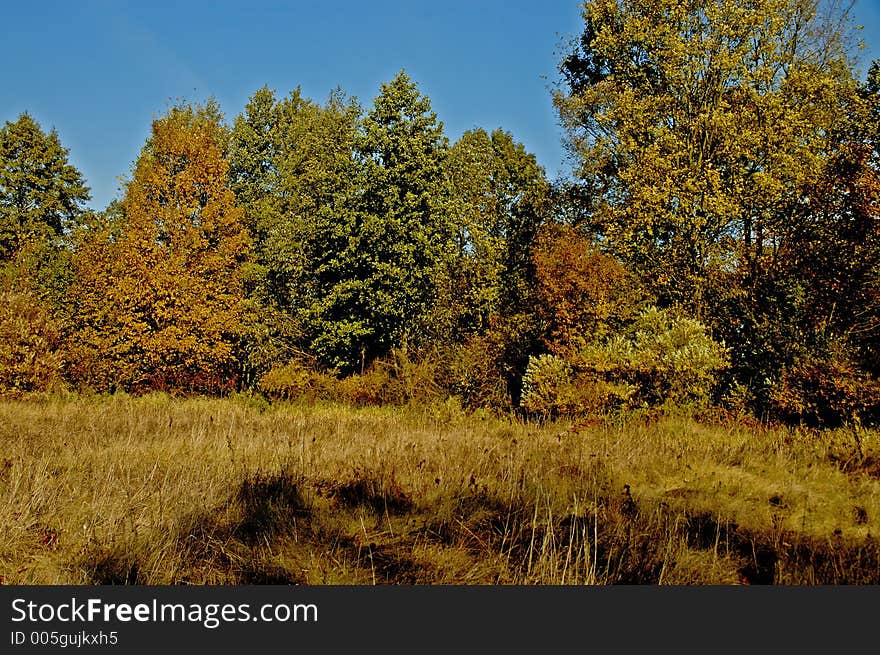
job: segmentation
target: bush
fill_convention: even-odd
[[[273,367],[259,380],[258,389],[263,393],[271,398],[278,400],[291,400],[307,395],[315,397],[322,395],[327,385],[326,377],[308,367],[300,361],[294,360],[285,365]]]
[[[438,355],[440,361],[437,371],[437,382],[448,395],[459,398],[466,409],[488,408],[499,410],[509,408],[511,404],[503,369],[504,347],[494,339],[484,336],[475,336],[463,344],[449,347]]]
[[[786,369],[771,396],[773,406],[782,417],[791,421],[801,421],[811,425],[838,426],[849,423],[873,423],[880,419],[880,383],[877,379],[860,369],[843,351],[833,351],[823,356],[811,356],[802,358]]]
[[[644,294],[634,276],[615,258],[600,251],[595,242],[582,235],[576,228],[565,225],[548,225],[541,231],[533,256],[537,286],[538,313],[543,323],[545,345],[555,354],[568,356],[591,343],[615,333],[635,318]]]
[[[613,337],[603,342],[582,348],[570,357],[564,358],[554,355],[542,355],[531,359],[523,381],[522,407],[529,411],[552,415],[601,414],[616,407],[657,405],[667,403],[705,404],[716,381],[716,373],[727,365],[727,356],[724,346],[712,340],[704,326],[695,320],[676,316],[673,312],[652,307],[643,311],[630,326],[627,334]]]
[[[528,367],[523,379],[523,392],[521,405],[525,410],[549,417],[570,416],[585,414],[601,414],[625,404],[634,392],[632,385],[604,379],[594,371],[575,368],[560,356],[545,354],[530,359]]]
[[[608,346],[610,360],[616,363],[618,376],[637,385],[642,403],[650,405],[667,402],[704,404],[717,380],[717,373],[728,366],[728,354],[724,345],[713,340],[709,335],[707,327],[694,319],[678,316],[672,311],[649,307],[640,314],[630,329],[630,337],[612,339]]]
[[[402,405],[409,403],[428,403],[445,395],[436,380],[439,363],[436,359],[424,356],[414,359],[404,349],[395,349],[387,358],[374,361],[368,370],[361,374],[355,374],[339,378],[334,371],[322,372],[301,360],[294,360],[285,365],[273,368],[260,379],[258,387],[261,392],[274,399],[290,400],[303,397],[314,399],[334,400],[360,406],[381,404]]]
[[[47,310],[31,293],[3,290],[0,294],[0,391],[15,392],[46,391],[61,383],[62,356],[60,350],[60,327]]]

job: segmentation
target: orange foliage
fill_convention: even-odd
[[[634,277],[614,258],[601,252],[587,239],[570,226],[553,225],[545,227],[540,235],[533,257],[536,272],[539,310],[546,327],[545,342],[551,352],[564,356],[576,353],[585,346],[611,334],[625,322],[635,316],[642,295]]]
[[[77,322],[71,354],[71,377],[101,389],[119,387],[132,391],[155,389],[208,392],[217,392],[237,385],[237,344],[243,332],[244,291],[239,271],[249,248],[249,239],[242,225],[242,210],[235,206],[234,194],[227,188],[227,165],[221,153],[219,124],[204,111],[175,107],[166,117],[153,123],[152,137],[139,158],[121,208],[122,216],[94,230],[84,238],[75,260],[76,278],[71,294],[76,310]]]
[[[45,391],[60,383],[61,357],[59,350],[60,334],[58,322],[52,318],[49,312],[32,293],[12,290],[0,290],[0,392],[12,392]]]

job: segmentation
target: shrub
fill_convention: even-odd
[[[568,356],[598,339],[603,339],[619,330],[636,316],[643,294],[635,277],[615,258],[600,251],[595,243],[583,236],[574,227],[563,225],[548,225],[541,231],[533,257],[537,287],[538,312],[544,325],[544,342],[552,353]]]
[[[705,404],[716,381],[716,373],[727,365],[726,348],[709,337],[706,326],[692,319],[676,316],[671,310],[660,310],[652,307],[643,311],[630,326],[626,334],[611,337],[603,342],[583,347],[570,356],[543,355],[531,359],[523,381],[522,406],[525,410],[553,415],[569,415],[601,413],[616,407],[673,403]]]
[[[60,327],[48,311],[31,293],[3,290],[0,294],[0,391],[14,392],[45,391],[61,382],[62,357],[59,349],[60,341]]]
[[[693,319],[676,315],[672,310],[661,310],[650,306],[640,314],[630,329],[630,337],[612,339],[608,345],[611,361],[617,360],[618,375],[637,385],[642,402],[649,404],[694,402],[700,404],[706,402],[717,379],[717,373],[728,366],[728,354],[724,345],[713,340],[703,324]]]
[[[322,372],[300,359],[281,366],[274,367],[259,380],[258,389],[271,398],[287,400],[306,397],[340,401],[359,406],[379,404],[401,405],[409,403],[428,403],[445,395],[436,380],[439,363],[437,359],[425,356],[413,358],[403,349],[394,349],[386,359],[375,360],[365,373],[338,378],[335,371]]]
[[[463,406],[468,409],[484,408],[499,409],[510,408],[511,402],[504,376],[503,367],[504,347],[494,339],[484,336],[475,336],[463,344],[451,346],[439,354],[440,362],[437,371],[437,382],[448,395],[459,398]]]
[[[327,382],[324,376],[314,371],[297,359],[284,365],[274,367],[261,377],[258,384],[258,389],[263,393],[271,398],[281,400],[291,400],[309,394],[316,397],[324,393]]]
[[[340,379],[332,378],[328,396],[333,400],[337,400],[358,406],[386,404],[402,405],[402,400],[400,390],[384,362],[377,359],[364,374],[354,374]]]
[[[778,384],[770,396],[774,407],[783,418],[813,425],[837,426],[847,423],[872,423],[880,419],[880,382],[874,377],[860,369],[845,353],[838,350],[821,356],[810,356],[799,359],[784,371]]]
[[[587,414],[600,414],[626,403],[633,392],[633,387],[625,383],[604,379],[594,371],[586,370],[576,370],[563,358],[549,354],[531,358],[523,381],[523,392],[521,406],[528,411],[551,417]]]

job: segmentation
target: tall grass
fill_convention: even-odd
[[[180,400],[161,395],[122,397],[42,397],[0,403],[0,581],[7,584],[177,583],[202,584],[273,583],[581,584],[880,583],[880,438],[875,431],[806,432],[686,416],[634,417],[611,422],[533,424],[463,412],[454,403],[398,408],[279,403],[250,398]]]

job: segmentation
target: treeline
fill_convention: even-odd
[[[375,403],[454,397],[467,407],[515,408],[543,415],[582,415],[668,403],[717,404],[767,417],[818,424],[871,423],[880,418],[880,187],[878,169],[880,67],[873,65],[865,83],[856,78],[849,40],[854,33],[845,13],[814,0],[761,0],[746,7],[732,0],[595,0],[584,4],[584,33],[563,58],[555,100],[576,165],[575,178],[550,182],[534,157],[506,131],[471,130],[450,145],[428,99],[403,71],[385,85],[369,109],[339,90],[321,104],[295,91],[281,97],[267,87],[255,92],[242,114],[227,124],[217,104],[178,104],[156,121],[120,198],[101,213],[84,210],[89,192],[54,131],[47,135],[27,113],[0,129],[0,389],[10,392],[71,388],[218,394],[251,388],[276,397],[316,396]]]

